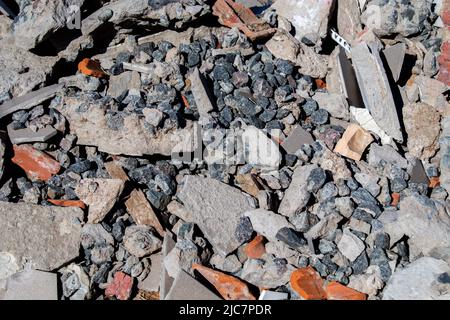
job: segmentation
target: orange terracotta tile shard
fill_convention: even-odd
[[[108,285],[105,291],[105,295],[109,297],[116,297],[120,300],[128,300],[130,296],[132,288],[133,282],[133,278],[120,271],[114,274],[114,278],[112,283],[108,284]]]
[[[267,23],[257,17],[250,9],[243,5],[230,0],[217,0],[213,7],[213,14],[217,16],[221,24],[230,28],[236,27],[253,41],[258,39],[267,37],[275,33],[276,29],[271,28]]]
[[[440,178],[438,177],[432,177],[431,179],[430,177],[429,188],[436,188],[440,186]]]
[[[328,300],[365,300],[367,299],[367,295],[363,293],[357,291],[353,289],[347,287],[337,282],[331,282],[327,285],[326,289],[327,297]]]
[[[290,282],[292,289],[296,291],[301,297],[307,300],[322,300],[326,299],[326,293],[323,287],[323,280],[317,272],[310,266],[298,269],[291,274]]]
[[[327,87],[327,86],[326,82],[321,79],[315,79],[315,83],[317,88],[320,89],[326,89]]]
[[[391,205],[394,207],[395,207],[399,204],[400,200],[400,194],[398,193],[394,193],[390,196],[392,197],[392,201]]]
[[[347,128],[342,138],[338,142],[336,146],[334,151],[348,158],[358,161],[360,160],[363,154],[366,149],[374,140],[371,134],[358,125],[354,124],[350,124]]]
[[[21,167],[26,173],[30,180],[37,180],[46,181],[56,174],[60,171],[60,166],[59,162],[55,160],[47,154],[41,151],[35,149],[29,145],[13,145],[14,153],[14,157],[12,158],[12,162]]]
[[[78,65],[78,70],[84,74],[88,76],[91,76],[99,78],[107,77],[107,75],[102,69],[99,61],[88,59],[90,58],[84,58]]]
[[[192,268],[197,271],[213,285],[224,299],[229,300],[256,300],[254,296],[250,292],[248,286],[242,281],[232,276],[226,274],[206,267],[198,264],[193,264]]]
[[[261,258],[264,253],[266,253],[266,251],[264,243],[264,237],[260,235],[258,235],[249,243],[244,247],[244,251],[248,258],[253,259],[257,259]]]
[[[86,206],[82,201],[78,200],[64,200],[48,199],[47,201],[51,203],[56,206],[67,207],[77,207],[83,209],[87,208],[86,207]]]

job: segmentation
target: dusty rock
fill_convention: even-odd
[[[5,149],[5,145],[2,139],[0,137],[0,179],[2,178],[4,170],[4,161]]]
[[[124,245],[128,252],[137,257],[140,258],[150,254],[161,248],[162,241],[155,236],[153,232],[151,227],[145,226],[130,226],[125,230],[124,241]]]
[[[45,272],[29,269],[28,269],[13,275],[4,281],[0,281],[0,300],[58,300],[57,279],[57,275],[54,273]]]
[[[38,129],[35,133],[31,128],[20,129],[14,130],[11,124],[7,126],[8,135],[11,143],[16,144],[30,143],[37,142],[45,142],[51,138],[57,135],[57,130],[51,126],[46,126],[42,129]]]
[[[370,166],[377,167],[382,161],[387,163],[396,165],[402,168],[406,168],[408,165],[408,161],[404,158],[394,149],[388,145],[380,146],[374,143],[370,147],[369,153],[367,159]]]
[[[273,213],[273,212],[261,209],[257,209],[255,210],[247,211],[243,214],[250,218],[251,223],[254,230],[265,237],[271,241],[277,241],[276,235],[280,229],[285,228],[293,228],[293,227],[284,216]]]
[[[389,234],[393,244],[406,234],[409,238],[410,256],[412,260],[422,254],[427,255],[435,249],[444,248],[450,246],[450,218],[448,214],[448,209],[440,204],[424,196],[415,194],[400,201],[400,211],[393,213],[383,213],[380,219],[384,224],[385,229]]]
[[[136,224],[141,225],[148,225],[154,227],[160,236],[164,236],[164,230],[155,213],[144,194],[141,190],[133,190],[129,198],[125,203],[127,210],[131,215]]]
[[[393,77],[396,82],[399,80],[401,72],[403,68],[404,59],[405,59],[406,48],[406,44],[402,43],[397,44],[386,48],[383,52],[385,56]]]
[[[256,286],[264,288],[276,288],[283,285],[287,284],[290,280],[290,275],[295,269],[284,261],[283,262],[275,260],[249,259],[244,264],[240,278]]]
[[[94,224],[88,223],[83,226],[81,233],[81,245],[85,248],[92,248],[93,246],[105,244],[114,245],[114,239],[111,234],[106,231],[101,224]]]
[[[218,269],[228,273],[235,273],[239,272],[242,268],[242,263],[237,259],[239,258],[235,255],[230,255],[225,258],[221,256],[216,254],[211,257],[210,262],[211,265]]]
[[[307,188],[308,179],[312,171],[318,167],[315,165],[299,166],[294,172],[291,183],[286,191],[284,196],[280,204],[279,209],[279,213],[288,217],[292,217],[296,212],[301,212],[307,204],[309,200],[311,195]]]
[[[415,79],[414,84],[417,88],[421,101],[422,102],[429,105],[433,107],[438,111],[444,116],[448,116],[448,103],[445,97],[444,93],[448,90],[448,86],[442,82],[434,79],[419,75]]]
[[[299,125],[292,130],[287,138],[283,141],[282,146],[284,150],[290,154],[294,154],[305,144],[313,144],[314,140],[311,134],[305,130]]]
[[[176,277],[172,286],[165,299],[166,300],[220,300],[220,298],[186,272],[182,270],[180,270]]]
[[[406,130],[408,134],[408,138],[407,145],[410,153],[417,158],[425,160],[431,157],[436,153],[438,146],[438,138],[440,131],[440,115],[435,109],[428,105],[423,103],[419,103],[415,104],[411,104],[403,108],[403,116]]]
[[[83,212],[78,208],[43,207],[38,205],[21,203],[17,204],[1,202],[0,209],[0,231],[0,252],[8,252],[14,256],[20,266],[27,260],[31,262],[34,267],[44,271],[49,271],[57,268],[75,258],[79,255],[81,224],[83,217]]]
[[[177,194],[177,196],[183,203],[186,209],[192,213],[192,220],[186,221],[196,223],[202,231],[205,236],[219,253],[224,256],[233,251],[242,244],[235,236],[236,229],[239,225],[239,221],[244,212],[252,209],[246,196],[237,189],[210,178],[203,178],[195,176],[186,176],[183,181],[183,185]]]
[[[338,14],[338,31],[341,36],[351,43],[362,30],[360,18],[360,12],[357,4],[352,0],[342,0],[337,2]]]
[[[306,239],[315,239],[329,235],[330,233],[335,231],[338,225],[338,224],[342,219],[342,218],[339,214],[335,213],[329,215],[322,219],[308,230],[305,234]]]
[[[314,158],[312,161],[314,163],[319,164],[322,169],[327,170],[333,172],[334,179],[341,179],[348,180],[352,175],[351,171],[348,168],[345,160],[333,152],[328,149],[322,142],[321,145],[321,150],[315,153]]]
[[[94,145],[98,147],[100,151],[115,155],[124,155],[141,156],[147,154],[155,154],[170,155],[177,152],[190,152],[194,150],[194,141],[193,136],[192,123],[188,122],[185,128],[171,131],[167,133],[157,133],[156,137],[151,135],[144,125],[145,119],[139,117],[135,114],[128,115],[124,119],[122,130],[117,131],[108,127],[106,113],[104,107],[91,102],[84,106],[88,110],[80,113],[76,111],[84,102],[80,99],[76,99],[66,98],[66,103],[58,109],[67,119],[71,124],[71,132],[78,137],[78,144],[83,145]]]
[[[367,269],[365,273],[360,275],[354,275],[350,276],[350,280],[348,286],[349,287],[354,289],[360,292],[373,296],[377,294],[379,290],[383,288],[384,284],[381,278],[381,272],[379,267],[375,265],[370,265]]]
[[[113,207],[118,199],[118,198],[123,190],[124,184],[124,180],[114,179],[82,179],[75,190],[76,194],[83,202],[89,206],[88,219],[89,223],[100,223]]]
[[[449,157],[450,151],[450,115],[442,120],[442,127],[443,131],[440,140],[441,156],[440,167],[441,173],[440,182],[442,186],[446,189],[449,194],[450,192],[450,155]]]
[[[319,92],[318,92],[312,97],[318,104],[320,109],[324,109],[332,116],[336,118],[346,120],[346,121],[350,120],[350,113],[348,104],[343,95]]]
[[[256,198],[258,198],[258,195],[260,191],[259,189],[259,185],[256,179],[250,174],[246,174],[244,175],[236,175],[235,179],[239,186],[242,190]]]
[[[146,278],[142,281],[138,283],[138,288],[150,292],[159,292],[160,286],[161,277],[163,269],[162,270],[163,257],[161,253],[151,255],[151,268],[150,272]]]
[[[337,245],[340,252],[351,261],[355,261],[364,250],[365,248],[364,242],[355,235],[350,231],[348,229],[344,229],[343,235]]]
[[[450,271],[449,265],[444,261],[428,257],[422,257],[408,265],[406,268],[397,270],[392,276],[383,291],[383,300],[447,300],[450,298],[448,281],[443,280]]]
[[[197,67],[191,74],[189,78],[191,85],[191,90],[195,100],[200,116],[207,116],[208,113],[214,110],[214,107],[206,89],[205,82]]]
[[[243,145],[246,161],[247,163],[269,170],[273,170],[278,169],[281,162],[281,155],[278,147],[273,140],[269,139],[264,132],[260,130],[253,126],[248,126],[244,131],[242,135]]]
[[[83,269],[78,264],[73,263],[68,266],[60,270],[62,274],[61,280],[63,281],[63,294],[71,300],[81,300],[90,299],[91,295],[90,291],[91,285],[89,277]]]
[[[364,152],[367,147],[373,142],[373,138],[369,133],[359,126],[355,124],[350,124],[344,133],[343,137],[339,140],[336,146],[334,151],[342,155],[357,161],[361,159]]]

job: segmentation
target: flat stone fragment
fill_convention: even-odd
[[[403,108],[403,119],[408,136],[407,145],[410,153],[414,156],[420,159],[425,160],[433,156],[436,152],[438,148],[438,139],[440,131],[440,117],[439,112],[429,105],[422,103],[409,104]]]
[[[250,174],[246,174],[244,175],[236,175],[235,179],[241,189],[245,192],[251,195],[257,199],[260,189],[259,185],[256,179]]]
[[[58,300],[57,279],[57,275],[54,273],[45,272],[29,269],[15,274],[3,281],[0,281],[0,300]]]
[[[360,18],[360,13],[358,5],[354,0],[338,0],[337,3],[338,11],[337,15],[338,31],[341,36],[351,43],[362,30]]]
[[[348,229],[344,229],[344,232],[340,240],[337,245],[340,252],[352,262],[356,260],[364,250],[365,246],[364,242],[355,235],[350,231]]]
[[[313,170],[317,168],[317,165],[307,165],[305,166],[299,166],[294,172],[291,183],[286,191],[279,207],[278,212],[283,215],[288,217],[292,217],[296,212],[301,212],[307,204],[311,196],[310,192],[306,190],[307,182],[309,176]]]
[[[82,179],[75,189],[75,192],[82,201],[89,206],[88,210],[88,223],[100,223],[113,207],[118,199],[124,188],[124,181],[117,179]]]
[[[356,72],[357,78],[362,94],[365,106],[367,107],[377,124],[390,136],[401,143],[403,138],[398,117],[395,102],[389,84],[379,53],[374,47],[371,54],[367,43],[362,43],[352,48],[352,59]]]
[[[164,229],[158,219],[153,209],[142,191],[134,189],[125,203],[127,210],[133,218],[136,224],[141,225],[148,225],[154,227],[155,229],[161,237],[164,236]]]
[[[28,143],[41,142],[45,142],[56,135],[57,135],[57,130],[51,126],[45,126],[44,128],[40,129],[36,132],[28,128],[14,130],[11,123],[7,128],[8,135],[11,143],[18,145],[19,144]]]
[[[170,289],[173,283],[174,279],[169,276],[164,264],[162,264],[162,272],[160,280],[160,299],[163,300],[166,296]],[[167,232],[164,237],[163,239],[162,248],[161,252],[163,256],[163,259],[173,250],[176,244],[170,232]]]
[[[118,98],[120,96],[125,92],[128,91],[128,87],[130,82],[131,82],[132,76],[132,72],[126,71],[128,72],[124,72],[119,75],[115,76],[114,75],[110,76],[109,81],[109,86],[107,92],[108,95],[114,98]]]
[[[41,206],[32,204],[0,202],[0,245],[0,252],[8,252],[14,256],[19,265],[25,262],[25,259],[31,261],[33,267],[45,271],[53,270],[79,256],[81,225],[84,215],[82,210],[78,208],[68,208],[47,206]]]
[[[287,284],[290,280],[290,275],[295,269],[294,267],[288,264],[284,266],[279,266],[275,260],[268,261],[260,259],[248,259],[243,266],[242,271],[239,277],[249,283],[261,288],[268,288],[266,289],[276,288]]]
[[[5,145],[2,139],[0,137],[0,179],[2,178],[4,169],[4,161],[5,149]]]
[[[264,132],[253,126],[248,126],[244,131],[242,135],[243,145],[245,151],[246,159],[246,163],[254,165],[260,167],[267,170],[274,170],[279,168],[281,161],[281,155],[279,151],[279,147],[272,139],[268,138]]]
[[[113,180],[114,179],[119,179],[125,181],[129,181],[129,178],[125,171],[123,169],[121,165],[120,165],[115,161],[105,162],[104,165],[106,170]]]
[[[378,144],[374,143],[370,146],[369,153],[367,159],[370,166],[376,167],[383,161],[389,164],[397,165],[401,168],[406,169],[408,165],[408,161],[399,154],[392,146],[388,145],[379,146]]]
[[[253,228],[257,232],[265,237],[271,241],[277,241],[276,235],[280,229],[285,228],[293,228],[293,227],[284,216],[266,210],[260,209],[256,209],[248,211],[243,214],[249,218],[250,218]]]
[[[294,154],[305,144],[312,144],[314,143],[314,139],[310,133],[304,129],[299,125],[293,129],[289,135],[283,142],[281,145],[285,151],[289,154]]]
[[[191,82],[191,90],[195,100],[200,116],[206,116],[210,112],[214,110],[214,107],[210,98],[207,91],[203,77],[200,73],[198,68],[195,68],[191,74],[189,78]]]
[[[397,270],[391,277],[383,291],[382,300],[450,300],[450,293],[448,293],[448,283],[439,280],[439,276],[450,273],[450,266],[444,261],[429,257],[422,257],[406,266],[406,268]]]
[[[43,88],[20,97],[15,98],[0,105],[0,119],[7,115],[15,112],[19,110],[23,110],[30,109],[35,106],[55,96],[65,85],[60,84],[56,84],[51,86]]]
[[[151,264],[150,271],[147,277],[142,281],[138,283],[138,288],[145,291],[150,292],[160,292],[160,282],[163,272],[163,257],[162,253],[158,253],[151,256]]]
[[[430,185],[429,184],[430,181],[426,173],[423,165],[421,161],[417,160],[414,165],[411,174],[410,182],[414,183]]]
[[[180,270],[173,283],[172,287],[166,296],[164,300],[222,300],[215,294],[183,270]]]
[[[333,117],[338,119],[342,119],[347,121],[350,120],[350,116],[349,107],[347,102],[343,95],[339,94],[335,94],[320,92],[316,92],[313,98],[318,104],[320,109],[324,109]]]
[[[350,124],[337,144],[334,151],[344,156],[352,159],[358,161],[361,159],[363,154],[366,149],[374,140],[370,133],[365,130],[359,126],[355,124]]]
[[[445,92],[449,90],[449,86],[442,82],[438,80],[419,75],[415,77],[414,85],[417,87],[421,102],[422,102],[431,106],[441,113],[444,117],[450,115],[449,104],[446,99]]]
[[[28,177],[32,180],[39,180],[46,181],[59,172],[61,168],[59,163],[47,154],[41,151],[35,149],[30,145],[19,145],[21,146],[13,145],[14,153],[14,157],[12,158],[12,162],[21,167],[26,173]]]
[[[441,184],[447,191],[450,195],[450,116],[445,117],[441,122],[442,128],[442,132],[440,140],[441,156],[440,166],[441,174],[440,180]]]
[[[250,204],[248,198],[242,192],[237,189],[220,182],[214,179],[195,176],[185,176],[183,180],[183,184],[179,190],[177,196],[183,203],[185,208],[192,213],[192,220],[186,221],[196,223],[207,239],[220,254],[225,256],[236,249],[242,244],[235,236],[235,231],[244,212],[253,209]]]
[[[406,52],[406,43],[399,43],[392,46],[388,47],[383,50],[383,53],[385,57],[391,71],[394,81],[398,81],[400,77],[403,66],[404,61]]]

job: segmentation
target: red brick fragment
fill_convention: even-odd
[[[367,299],[367,295],[351,288],[345,286],[337,282],[331,282],[327,285],[326,289],[327,297],[328,300],[365,300]]]
[[[290,282],[292,289],[296,291],[301,297],[307,300],[322,300],[326,299],[326,293],[323,287],[323,280],[317,272],[310,266],[298,269],[291,274]]]
[[[107,74],[102,70],[101,65],[99,61],[88,59],[90,58],[84,58],[78,65],[78,70],[84,74],[88,76],[91,76],[99,78],[107,77]]]
[[[432,177],[431,179],[430,177],[429,188],[434,188],[432,189],[439,187],[440,185],[440,178],[438,177]]]
[[[220,294],[225,300],[255,300],[255,297],[251,294],[247,284],[237,278],[215,270],[206,267],[198,264],[193,264],[192,268],[197,271],[213,285]]]
[[[109,284],[105,291],[106,296],[111,297],[115,297],[120,300],[128,300],[131,294],[132,287],[133,283],[133,278],[120,271],[115,273],[114,277],[113,282]]]
[[[14,153],[14,157],[12,158],[12,162],[19,166],[26,172],[28,177],[32,180],[39,180],[46,181],[50,179],[53,175],[57,174],[60,170],[60,166],[59,162],[54,159],[44,152],[35,149],[29,145],[13,145]]]
[[[398,193],[392,193],[391,198],[392,196],[392,201],[391,205],[394,207],[397,207],[400,201],[400,194]]]
[[[244,247],[244,251],[248,258],[253,259],[258,259],[262,257],[266,252],[265,246],[264,244],[265,240],[263,236],[259,235],[258,235],[249,243]]]
[[[64,200],[48,199],[47,201],[51,203],[56,206],[67,207],[77,207],[83,209],[87,208],[86,207],[85,203],[80,200]]]

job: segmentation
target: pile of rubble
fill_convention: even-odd
[[[0,1],[0,290],[0,299],[142,299],[146,300],[201,299],[295,300],[316,299],[450,299],[450,170],[449,43],[450,0],[383,1],[379,0],[180,0],[70,0]]]

